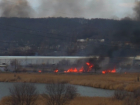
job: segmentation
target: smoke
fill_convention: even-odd
[[[140,1],[137,1],[135,7],[134,6],[135,18],[134,19],[139,21],[140,19]]]
[[[29,5],[28,1],[24,0],[2,0],[0,3],[0,7],[1,17],[33,17],[34,12],[30,5]]]
[[[140,1],[135,2],[130,0],[95,0],[39,0],[39,5],[37,10],[38,14],[36,14],[40,17],[76,17],[93,18],[112,18],[114,19],[115,17],[127,19],[136,17],[140,17],[138,14],[140,13]],[[134,13],[136,13],[136,16],[134,16]],[[124,17],[128,17],[129,18],[124,18]]]
[[[124,20],[134,20],[139,21],[140,19],[140,1],[136,1],[134,4],[133,11],[133,13],[130,17],[129,15],[121,19]]]
[[[127,0],[127,2],[124,0],[88,0],[40,0],[40,5],[38,9],[38,16],[43,17],[76,17],[93,18],[111,18],[118,17],[122,19],[128,20],[132,19],[133,20],[140,20],[140,1],[135,2],[130,0]]]
[[[93,18],[112,18],[119,17],[117,18],[129,17],[135,17],[133,16],[128,16],[131,14],[134,4],[135,3],[130,0],[127,2],[124,0],[82,0],[34,0],[32,3],[32,0],[0,0],[0,16],[3,17],[30,17],[34,18],[47,17],[74,17]],[[139,0],[136,4],[135,8],[133,10],[134,11],[136,16],[135,16],[137,20],[140,18],[140,5]],[[123,18],[125,19],[127,18]]]
[[[42,16],[47,17],[76,17],[93,18],[101,17],[108,18],[106,17],[111,17],[114,15],[112,15],[113,13],[112,9],[108,9],[113,7],[111,6],[113,5],[111,5],[107,2],[104,0],[40,0],[40,6],[38,10],[39,14],[39,16],[44,17]]]

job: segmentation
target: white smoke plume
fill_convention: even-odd
[[[33,17],[34,11],[29,4],[28,1],[24,0],[2,0],[0,3],[0,9],[1,17]]]
[[[96,18],[118,18],[131,17],[136,17],[138,16],[136,11],[139,6],[138,3],[140,1],[135,2],[135,0],[0,0],[0,16],[3,17],[29,17],[33,18],[52,17],[69,17]],[[136,7],[135,8],[135,9],[132,8]]]

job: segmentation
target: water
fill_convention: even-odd
[[[77,88],[78,94],[80,94],[80,96],[97,97],[109,97],[113,96],[114,92],[114,90],[99,89],[85,86],[73,85],[74,86]],[[14,84],[18,84],[16,83],[10,83],[0,82],[0,99],[5,96],[9,96],[10,95],[9,91],[9,87],[10,89],[13,85]],[[41,94],[45,92],[45,88],[46,84],[42,84],[34,83],[36,87],[38,92]]]
[[[95,97],[112,97],[114,94],[114,90],[101,89],[90,87],[77,85],[73,85],[77,87],[78,92],[80,95],[81,96]]]

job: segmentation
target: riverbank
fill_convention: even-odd
[[[56,74],[40,73],[0,73],[0,82],[23,82],[40,83],[48,83],[52,80],[58,81],[56,80],[58,80],[62,82],[66,82],[71,84],[87,86],[92,87],[106,89],[116,90],[117,89],[121,89],[129,91],[132,91],[139,87],[140,87],[140,83],[137,78],[140,73],[135,73],[119,74],[115,73],[117,74]]]
[[[77,97],[68,104],[70,105],[87,105],[85,104],[92,105],[122,105],[123,103],[123,101],[114,99],[115,98],[111,98],[99,97]],[[2,100],[0,101],[0,105],[10,105],[7,103],[10,103],[11,99],[10,97],[6,97],[2,98]],[[46,102],[44,98],[40,96],[39,97],[35,103],[37,105],[46,105],[45,102]]]

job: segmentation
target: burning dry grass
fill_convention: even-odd
[[[3,82],[24,82],[41,83],[48,83],[52,80],[58,80],[62,82],[67,82],[73,84],[87,86],[99,88],[108,89],[123,89],[128,91],[132,91],[137,88],[140,87],[140,83],[137,80],[138,75],[140,75],[140,74],[136,73],[118,74],[85,74],[57,74],[37,73],[18,73],[1,73],[0,76],[0,81]]]
[[[122,105],[123,103],[123,101],[118,100],[111,98],[97,97],[76,97],[75,99],[71,101],[69,105]],[[9,104],[11,100],[11,98],[9,97],[5,97],[1,99],[3,100],[0,101],[0,105],[9,105]],[[46,105],[45,102],[44,98],[40,96],[39,97],[37,101],[36,100],[36,105]]]

